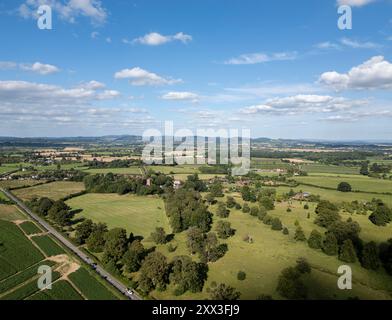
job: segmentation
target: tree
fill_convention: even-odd
[[[167,262],[167,258],[163,254],[159,252],[152,252],[148,254],[144,260],[140,269],[140,276],[143,281],[149,283],[151,288],[160,290],[164,290],[168,281],[168,276],[169,266]]]
[[[372,241],[364,245],[362,252],[361,259],[361,264],[364,268],[369,269],[376,270],[380,267],[381,263],[379,257],[379,251],[377,246],[375,242]]]
[[[214,197],[222,197],[224,196],[223,191],[223,187],[221,183],[217,181],[216,180],[209,188],[210,194]]]
[[[227,209],[225,204],[221,202],[218,205],[217,211],[217,215],[221,218],[227,218],[229,216],[230,212],[231,211]]]
[[[241,281],[245,280],[246,278],[246,273],[243,271],[239,271],[237,275],[237,279]]]
[[[218,237],[222,239],[226,239],[230,237],[234,234],[234,230],[231,227],[231,223],[226,221],[218,221],[217,223],[216,230]]]
[[[317,216],[314,222],[316,224],[322,227],[327,228],[334,222],[340,220],[341,218],[339,214],[338,210],[332,210],[328,208],[323,208],[318,211]]]
[[[128,249],[125,253],[122,259],[122,261],[124,265],[127,272],[135,272],[139,270],[141,266],[143,258],[144,258],[146,251],[143,246],[139,240],[134,240],[131,244]]]
[[[311,267],[307,260],[304,258],[298,258],[296,262],[296,270],[297,270],[302,274],[311,273]]]
[[[307,204],[305,204],[304,207],[305,210],[308,210],[309,209],[309,205]]]
[[[351,192],[352,188],[350,184],[346,182],[343,182],[339,183],[339,184],[337,188],[338,191],[343,192]]]
[[[327,232],[326,235],[326,237],[323,243],[323,251],[328,255],[333,256],[338,254],[338,242],[335,236],[332,232]]]
[[[157,227],[154,232],[151,233],[151,239],[157,244],[165,244],[166,242],[167,236],[163,228],[161,227]]]
[[[301,279],[301,274],[295,267],[290,267],[283,270],[278,279],[277,292],[282,296],[288,299],[295,300],[306,299],[307,295],[307,289],[302,280]]]
[[[377,204],[371,215],[369,216],[369,220],[374,224],[378,226],[385,226],[389,223],[391,222],[392,214],[392,210],[388,208],[385,204],[381,202],[382,203]]]
[[[230,196],[228,197],[227,198],[226,204],[228,208],[234,208],[236,204],[236,202],[234,198]]]
[[[290,234],[289,233],[289,231],[287,227],[286,226],[283,230],[283,234],[286,235]]]
[[[360,169],[360,174],[363,175],[367,176],[369,175],[368,162],[363,162]]]
[[[207,187],[205,183],[201,180],[199,178],[198,174],[188,175],[186,182],[184,184],[183,188],[186,189],[191,189],[199,192],[203,192],[207,190]]]
[[[202,253],[203,252],[205,243],[204,242],[204,234],[201,229],[195,227],[188,229],[187,236],[187,245],[189,249],[192,254],[198,253]]]
[[[348,239],[344,241],[340,249],[339,258],[342,261],[350,263],[354,263],[356,260],[356,252],[353,244],[351,240],[349,239]]]
[[[273,210],[275,206],[274,205],[274,201],[271,197],[265,196],[264,196],[259,199],[260,206],[261,205],[267,210]]]
[[[266,214],[263,219],[263,223],[267,225],[271,225],[272,223],[272,217],[267,214]]]
[[[54,222],[61,226],[63,226],[70,225],[71,221],[72,215],[70,212],[71,208],[67,205],[66,205],[64,201],[60,200],[56,201],[55,201],[48,211],[48,217]]]
[[[128,242],[127,233],[125,229],[119,228],[114,228],[105,234],[105,238],[104,253],[105,260],[112,260],[116,262],[120,260],[123,256],[127,249]]]
[[[272,219],[271,229],[273,230],[280,231],[283,229],[282,223],[280,219],[276,217]]]
[[[77,225],[75,235],[75,240],[80,246],[80,244],[84,244],[93,231],[94,229],[94,225],[92,221],[93,220],[88,219]]]
[[[295,233],[294,238],[296,241],[306,241],[306,238],[303,230],[301,226],[298,226],[296,229]]]
[[[239,299],[239,298],[241,294],[232,287],[222,283],[211,289],[210,290],[210,298],[213,300],[220,300],[231,301]]]
[[[243,186],[241,190],[242,199],[245,201],[251,202],[255,202],[256,200],[256,196],[253,191],[248,187],[250,186]]]
[[[173,259],[171,270],[170,278],[170,282],[176,285],[176,289],[175,291],[176,295],[180,295],[184,293],[189,290],[194,293],[202,291],[204,284],[207,278],[208,265],[201,263],[193,262],[191,258],[187,256],[180,256]]]
[[[312,230],[312,231],[309,237],[308,242],[309,247],[315,249],[320,249],[322,246],[322,237],[321,233],[316,230]]]
[[[105,234],[108,232],[107,225],[102,223],[97,223],[99,224],[94,225],[94,229],[90,235],[87,239],[86,242],[88,249],[92,252],[101,252],[104,250],[105,240]]]
[[[39,214],[43,216],[45,216],[49,213],[48,212],[54,203],[52,200],[46,197],[42,197],[38,202],[36,207],[35,205],[34,211]]]
[[[253,206],[252,208],[251,206],[250,215],[254,216],[258,216],[259,210],[260,209],[256,206]]]
[[[248,204],[249,203],[244,203],[242,208],[242,212],[245,213],[249,213],[251,209],[250,208]]]
[[[331,223],[328,228],[328,231],[333,233],[335,236],[337,240],[339,245],[341,245],[344,241],[345,240],[349,239],[353,241],[354,243],[358,242],[359,237],[359,233],[361,229],[358,223],[354,221],[350,220],[344,222],[339,220]]]

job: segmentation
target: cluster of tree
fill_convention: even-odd
[[[230,167],[229,165],[217,164],[218,165],[210,166],[203,166],[199,167],[199,171],[204,174],[228,174],[230,169]]]
[[[297,261],[296,266],[287,268],[282,271],[278,279],[277,292],[282,296],[288,299],[297,300],[306,299],[308,294],[308,290],[303,280],[304,274],[311,274],[311,268],[308,262],[303,258],[299,258]]]
[[[205,232],[209,231],[212,220],[212,216],[204,202],[199,192],[191,189],[183,188],[167,193],[166,196],[165,203],[166,213],[169,219],[170,224],[174,233],[179,233],[191,227],[196,227]]]
[[[87,173],[79,170],[76,170],[72,168],[73,169],[65,170],[66,169],[62,170],[63,169],[57,170],[48,170],[36,173],[35,176],[40,180],[48,180],[53,181],[66,180],[78,182],[82,182],[84,178],[88,175]]]
[[[223,189],[223,185],[219,181],[215,181],[208,187],[209,195],[214,198],[218,197],[222,197],[224,196]]]
[[[46,217],[59,226],[63,227],[71,225],[74,214],[69,206],[62,200],[54,201],[48,198],[44,197],[39,199],[32,199],[28,204],[32,211],[38,214],[43,217]]]
[[[343,192],[351,192],[352,190],[352,189],[351,185],[347,182],[342,182],[338,184],[337,189],[338,191]]]
[[[211,300],[230,301],[238,300],[240,298],[241,294],[241,293],[234,288],[223,283],[222,283],[218,285],[214,282],[211,284],[211,288],[206,289],[210,294],[210,296]]]
[[[199,192],[203,192],[207,191],[207,186],[205,182],[199,179],[199,178],[198,174],[192,174],[194,175],[189,175],[183,186],[184,189],[189,189],[194,190]]]
[[[391,165],[387,165],[375,163],[373,163],[370,167],[370,169],[369,169],[371,173],[379,174],[388,173],[391,171]]]
[[[385,226],[392,221],[392,210],[385,204],[380,200],[374,199],[373,200],[371,206],[372,213],[370,214],[369,219],[372,223],[378,226]]]
[[[149,176],[150,182],[148,186],[145,180],[137,177],[133,178],[126,177],[119,175],[115,175],[111,173],[106,174],[88,175],[83,180],[87,192],[98,193],[114,193],[123,194],[132,193],[140,195],[163,194],[166,188],[171,188],[173,183],[172,177],[159,173]]]
[[[187,231],[187,245],[189,250],[191,254],[199,254],[200,259],[203,263],[214,262],[224,256],[228,249],[227,244],[220,244],[218,240],[217,235],[213,232],[207,233],[197,227],[193,227]]]
[[[117,159],[110,162],[105,162],[94,159],[93,161],[89,161],[86,165],[90,168],[126,168],[134,166],[138,166],[142,164],[141,160],[137,159],[129,159],[125,160]]]

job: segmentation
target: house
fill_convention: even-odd
[[[174,180],[173,183],[173,188],[175,189],[179,189],[181,186],[182,182],[178,180]]]
[[[301,200],[306,200],[311,194],[307,192],[302,192],[298,193],[291,198],[294,200],[298,200],[303,201]]]

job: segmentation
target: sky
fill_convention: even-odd
[[[392,53],[392,0],[273,0],[115,0],[1,0],[0,6],[0,135],[24,137],[99,136],[104,135],[141,134],[148,129],[162,130],[165,121],[173,121],[175,130],[187,129],[197,134],[197,129],[250,129],[252,137],[343,140],[392,140]],[[38,7],[44,3],[52,9],[52,30],[43,30],[38,27]],[[352,29],[341,30],[338,26],[340,5],[349,5],[352,11]]]

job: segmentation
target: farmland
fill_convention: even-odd
[[[15,195],[21,199],[26,200],[30,200],[34,198],[48,197],[54,200],[58,200],[67,196],[73,194],[83,191],[84,187],[83,183],[77,182],[68,182],[58,181],[60,182],[55,182],[44,184],[37,186],[15,190]]]

